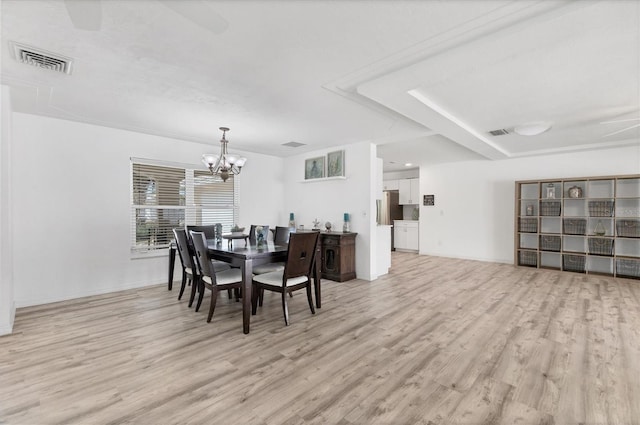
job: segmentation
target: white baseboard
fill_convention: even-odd
[[[86,290],[76,292],[72,294],[62,294],[58,296],[39,297],[18,299],[15,302],[17,308],[27,307],[32,306],[64,301],[91,296],[99,295],[131,289],[133,289],[162,284],[167,284],[166,280],[153,282],[146,281],[142,282],[133,282],[116,287],[87,288]]]
[[[9,323],[4,323],[0,325],[0,336],[5,335],[11,334],[13,330],[13,326],[15,319],[16,304],[13,301],[10,312]]]

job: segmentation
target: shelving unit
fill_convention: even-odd
[[[520,181],[516,182],[515,229],[515,265],[522,266],[640,279],[640,175],[613,176]]]

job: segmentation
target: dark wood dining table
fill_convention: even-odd
[[[216,244],[215,240],[208,240],[208,250],[210,255],[213,259],[226,262],[233,266],[241,267],[243,279],[243,295],[242,299],[243,307],[243,332],[248,335],[250,328],[251,306],[252,280],[252,271],[254,266],[269,263],[286,261],[288,249],[288,245],[276,245],[270,242],[260,247],[254,244],[246,244],[234,240],[231,245],[225,244]],[[320,262],[318,258],[314,267],[314,289],[317,307],[321,308],[321,277],[319,268]],[[316,252],[316,259],[319,253],[320,252]]]

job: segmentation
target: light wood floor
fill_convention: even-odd
[[[233,424],[640,424],[640,281],[521,268],[505,265],[394,253],[391,274],[374,282],[354,281],[339,283],[324,280],[323,307],[312,317],[302,291],[290,299],[291,326],[284,327],[278,294],[266,294],[264,307],[253,318],[249,336],[242,333],[241,305],[222,295],[212,323],[206,324],[206,307],[196,314],[163,285],[18,310],[13,334],[0,338],[0,424],[114,424],[118,423],[159,424],[188,423]]]

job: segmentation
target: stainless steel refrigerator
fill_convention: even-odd
[[[395,220],[403,220],[403,206],[399,204],[399,191],[384,191],[383,194],[382,199],[378,200],[377,205],[377,223],[385,225],[393,225]],[[394,243],[394,233],[392,230],[391,235],[391,244],[392,250],[395,250]]]

